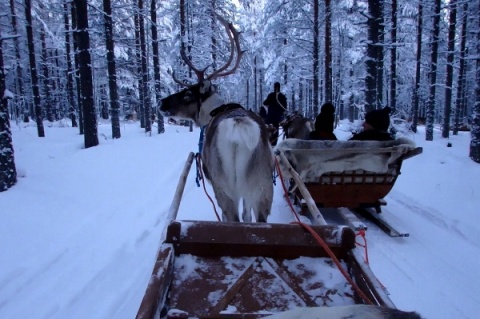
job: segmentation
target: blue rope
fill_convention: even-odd
[[[196,162],[196,183],[199,188],[200,186],[200,181],[202,177],[201,176],[200,169],[201,169],[198,164],[199,164],[199,160],[197,160],[201,157],[202,149],[203,151],[204,139],[204,133],[206,128],[206,124],[205,126],[201,127],[198,145],[199,149],[199,152],[195,154]]]

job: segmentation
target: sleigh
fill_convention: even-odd
[[[164,232],[164,241],[159,248],[150,280],[136,317],[138,319],[169,318],[260,318],[298,307],[336,307],[368,303],[391,308],[395,306],[355,246],[355,233],[350,227],[314,222],[308,231],[299,224],[242,223],[234,222],[183,221],[175,220],[181,200],[184,186],[193,157],[191,152],[184,169],[168,217],[170,221]],[[321,238],[325,246],[320,246],[313,232]],[[338,261],[346,276],[333,264]],[[319,214],[313,207],[312,214]]]
[[[391,236],[408,236],[408,233],[400,233],[381,217],[381,207],[386,205],[385,197],[389,194],[400,174],[403,161],[422,153],[422,147],[416,147],[411,140],[403,138],[391,141],[326,141],[287,139],[278,144],[275,151],[280,160],[280,166],[286,180],[292,181],[294,176],[299,180],[290,188],[297,202],[305,199],[299,184],[305,187],[317,206],[324,209],[333,208],[346,208],[359,213],[371,219]],[[353,217],[348,211],[340,210],[346,219],[351,220]]]

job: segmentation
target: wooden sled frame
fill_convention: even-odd
[[[318,300],[319,296],[313,296],[304,289],[301,279],[289,270],[285,263],[298,257],[326,258],[327,254],[300,225],[193,221],[173,221],[168,227],[166,240],[160,247],[151,279],[137,315],[136,319],[171,318],[261,318],[276,312],[287,310],[286,306],[291,304],[290,297],[268,294],[268,289],[264,294],[260,290],[272,281],[272,277],[277,277],[275,283],[281,282],[290,288],[289,293],[296,296],[294,299],[303,301],[303,306],[313,307],[322,305]],[[350,228],[343,226],[325,226],[314,226],[315,231],[325,240],[336,256],[346,264],[349,272],[363,292],[376,304],[393,308],[395,307],[376,278],[355,248],[355,234]],[[185,279],[179,273],[183,270],[177,265],[177,261],[187,257],[196,256],[201,262],[200,266],[205,272],[202,278],[195,276]],[[232,276],[225,265],[233,262],[225,263],[222,258],[230,257],[233,261],[249,259],[250,266],[239,276],[230,280],[234,283],[226,286],[222,279]],[[351,303],[364,303],[357,295],[352,294]],[[212,291],[222,296],[213,301],[208,297]],[[323,282],[313,282],[308,284],[321,287]],[[315,273],[315,268],[307,269],[307,273]],[[234,311],[224,311],[229,307],[233,307]]]
[[[260,318],[279,311],[287,310],[292,304],[289,296],[293,296],[296,302],[309,307],[319,306],[335,301],[330,297],[338,295],[337,288],[329,289],[321,297],[305,288],[305,280],[309,287],[320,288],[324,283],[306,279],[320,270],[316,265],[325,264],[326,253],[300,225],[282,224],[211,222],[201,221],[175,221],[187,176],[194,157],[190,152],[181,177],[168,216],[171,221],[165,229],[165,241],[161,244],[147,289],[136,316],[137,319],[170,318]],[[312,227],[324,240],[338,259],[344,263],[348,272],[365,295],[376,305],[396,308],[388,295],[355,247],[355,234],[350,227],[321,225]],[[290,293],[269,295],[268,290],[262,295],[261,288],[283,284]],[[232,279],[232,264],[236,265],[237,261],[250,263],[238,277]],[[350,295],[342,294],[352,303],[364,303],[354,291]],[[303,276],[289,270],[287,264],[298,261],[297,267],[303,271]],[[302,263],[303,258],[314,258],[314,263],[308,267]],[[201,266],[195,267],[190,261],[182,264],[183,259],[199,261]],[[187,276],[199,271],[202,276]],[[210,298],[212,292],[217,298]],[[270,284],[276,279],[275,285]]]

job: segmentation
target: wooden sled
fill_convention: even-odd
[[[284,159],[281,163],[282,170],[286,173],[286,179],[292,178],[292,174],[298,174],[317,206],[323,208],[347,208],[361,213],[372,219],[380,227],[392,236],[408,236],[397,231],[378,215],[381,211],[381,206],[386,205],[384,198],[391,190],[400,174],[403,161],[407,159],[422,153],[422,147],[416,147],[412,141],[403,138],[392,141],[312,141],[291,139],[282,141],[276,148],[276,155],[283,154]],[[303,200],[303,196],[296,184],[291,189],[298,200]],[[373,208],[376,212],[371,212],[368,208]]]
[[[136,317],[138,319],[169,318],[259,318],[297,307],[327,306],[331,307],[365,303],[359,295],[340,273],[324,249],[317,244],[310,233],[297,224],[280,224],[186,221],[175,220],[189,168],[194,156],[190,153],[169,213],[171,221],[165,231],[165,240],[160,246],[152,275]],[[393,303],[355,247],[355,234],[350,227],[336,225],[320,225],[311,227],[321,236],[364,295],[374,304],[394,308]]]

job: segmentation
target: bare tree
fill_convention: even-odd
[[[33,38],[32,16],[31,11],[31,0],[24,0],[25,9],[26,25],[26,29],[28,46],[30,67],[31,79],[32,83],[32,87],[35,109],[35,114],[37,127],[38,137],[45,137],[43,122],[41,102],[40,96],[38,76],[35,55],[35,50]]]
[[[427,106],[426,119],[426,141],[433,141],[433,131],[435,112],[435,102],[437,79],[437,68],[439,39],[440,25],[441,0],[435,0],[434,11],[432,38],[431,58],[430,81],[429,97]]]
[[[78,44],[78,55],[80,82],[81,97],[83,110],[84,126],[84,140],[85,148],[96,146],[99,144],[98,137],[97,124],[93,93],[93,85],[91,64],[92,65],[89,49],[90,49],[90,38],[88,30],[88,17],[87,0],[74,0],[76,6],[77,30],[76,29]]]
[[[443,124],[442,137],[447,139],[449,136],[450,128],[452,95],[453,73],[453,68],[454,58],[456,26],[456,0],[451,0],[450,3],[449,28],[448,35],[448,46],[447,59],[446,74],[445,97],[445,103]]]

